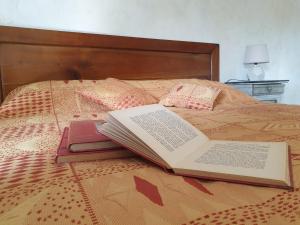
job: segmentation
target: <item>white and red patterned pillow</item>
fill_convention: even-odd
[[[164,96],[160,99],[160,104],[167,106],[173,106],[177,107],[193,109],[202,110],[202,109],[207,110],[213,110],[214,102],[222,90],[214,87],[204,86],[196,84],[184,83],[180,83],[173,86],[168,94]]]
[[[148,93],[141,89],[133,86],[120,80],[113,78],[108,78],[102,82],[98,85],[92,90],[87,90],[77,91],[78,94],[84,98],[94,102],[106,106],[110,110],[115,110],[128,108],[137,106],[157,103],[158,101],[157,99]]]

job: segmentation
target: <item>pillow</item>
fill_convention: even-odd
[[[221,91],[214,104],[214,110],[219,109],[224,109],[244,105],[261,104],[261,102],[260,102],[251,96],[248,95],[244,93],[239,90],[232,87],[226,84],[214,81],[206,80],[197,80],[197,84],[204,86],[207,86],[220,89]]]
[[[195,109],[199,110],[203,109],[208,110],[213,110],[213,105],[221,90],[217,88],[195,84],[185,83],[180,83],[171,88],[170,92],[166,95],[161,98],[160,103],[166,106],[174,106],[184,108]]]
[[[181,83],[197,84],[202,86],[206,86],[216,88],[221,90],[221,92],[214,103],[213,110],[229,108],[243,105],[262,104],[262,103],[250,96],[230,86],[220,82],[208,80],[194,79],[171,79],[165,80],[132,80],[125,82],[131,84],[134,86],[141,88],[150,94],[158,99],[160,99],[169,92],[172,87],[177,84]]]
[[[108,78],[102,82],[98,85],[92,90],[77,91],[78,94],[84,98],[105,106],[110,110],[115,110],[128,108],[142,105],[153,104],[158,102],[158,100],[143,90],[126,83],[123,81],[113,78]]]

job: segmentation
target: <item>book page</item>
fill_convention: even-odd
[[[110,115],[134,134],[155,152],[165,161],[171,166],[194,151],[207,141],[209,140],[204,134],[176,114],[161,105],[156,104],[152,105],[131,108],[124,110],[110,112]]]
[[[149,149],[149,148],[139,141],[135,139],[127,138],[129,137],[128,134],[125,133],[115,132],[116,130],[112,125],[107,123],[102,126],[101,131],[104,134],[106,134],[120,144],[125,146],[130,149],[143,149],[145,152],[143,154],[145,157],[150,159],[160,165],[164,167],[168,168],[168,166],[166,162],[162,161],[162,159],[150,150]]]
[[[209,141],[201,151],[197,151],[188,156],[187,158],[176,165],[176,168],[182,168],[186,170],[203,171],[219,173],[223,173],[237,175],[253,177],[258,177],[271,179],[284,180],[286,179],[286,170],[288,166],[287,151],[287,144],[283,142],[252,142],[230,141]]]
[[[180,120],[165,110],[163,109],[155,111],[151,112],[148,112],[130,117],[131,120],[153,137],[165,147],[168,151],[172,152],[174,151],[191,140],[197,137],[197,132],[189,126],[187,126]]]
[[[214,165],[229,166],[237,168],[263,169],[265,169],[266,163],[267,158],[270,150],[269,146],[255,143],[243,143],[242,145],[238,142],[217,142],[212,145],[199,157],[194,161],[197,163],[201,163],[209,165]]]

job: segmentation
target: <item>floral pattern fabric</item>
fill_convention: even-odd
[[[99,84],[94,86],[94,88],[90,90],[83,90],[76,92],[82,97],[101,105],[103,105],[110,110],[115,110],[124,109],[132,107],[144,105],[157,103],[158,100],[152,96],[148,93],[141,89],[124,82],[117,79],[112,78],[108,78]]]
[[[195,109],[199,110],[202,109],[209,110],[213,110],[214,102],[222,90],[217,88],[195,84],[181,83],[175,85],[170,91],[167,95],[163,96],[160,100],[160,104],[167,106],[172,106],[191,109]]]

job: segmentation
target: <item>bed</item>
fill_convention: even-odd
[[[125,224],[132,225],[159,224],[300,224],[299,170],[300,160],[300,106],[261,103],[223,84],[216,82],[219,78],[219,45],[215,44],[148,39],[103,35],[7,27],[0,27],[0,75],[1,79],[0,136],[0,225],[15,224]],[[222,182],[215,182],[170,175],[154,165],[138,157],[99,161],[58,164],[54,161],[58,144],[64,127],[69,125],[71,120],[94,119],[105,119],[107,112],[97,105],[83,101],[76,94],[77,90],[90,89],[99,84],[107,77],[115,77],[144,90],[159,98],[173,85],[179,82],[198,83],[222,88],[222,94],[218,98],[213,111],[200,111],[178,108],[170,108],[213,139],[268,141],[287,141],[291,147],[295,189],[291,192],[279,189],[259,187]]]

